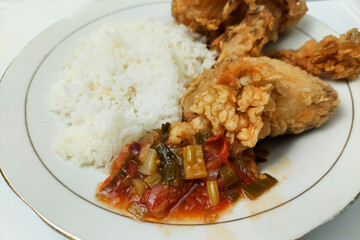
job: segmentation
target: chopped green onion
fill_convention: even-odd
[[[197,144],[203,145],[206,141],[209,138],[213,136],[211,130],[209,129],[203,129],[205,130],[201,130],[197,132],[194,136],[196,140]]]
[[[156,173],[150,176],[148,176],[145,178],[144,179],[145,183],[150,187],[152,187],[156,185],[162,181],[162,178],[160,174],[156,172]]]
[[[127,211],[131,213],[133,215],[138,219],[140,220],[144,220],[148,214],[148,212],[147,208],[143,206],[139,203],[137,202],[133,202],[127,207]]]
[[[146,188],[146,186],[142,179],[138,178],[136,178],[132,180],[132,184],[135,189],[136,192],[138,196],[140,196],[145,192]]]
[[[151,148],[150,147],[147,154],[143,165],[139,166],[138,171],[143,174],[146,175],[152,175],[156,172],[157,166],[156,162],[157,158],[157,154],[155,150]]]
[[[175,158],[178,165],[181,166],[183,165],[183,160],[181,156],[179,155],[182,155],[182,149],[180,148],[170,148],[170,150],[172,153],[174,157]]]
[[[183,167],[184,169],[185,179],[196,179],[203,178],[207,177],[207,173],[204,161],[203,155],[202,146],[198,145],[189,145],[183,148]]]
[[[218,188],[217,181],[207,181],[207,191],[210,202],[214,207],[220,203],[220,200]]]
[[[169,136],[170,131],[171,127],[171,124],[168,122],[164,124],[163,123],[161,129],[162,135],[160,139],[161,142],[164,142]]]
[[[232,168],[227,165],[223,165],[220,169],[219,172],[221,176],[223,179],[225,186],[228,187],[237,182],[238,180],[238,178],[234,171],[233,172]]]
[[[179,184],[179,178],[180,176],[179,167],[174,160],[173,162],[169,163],[168,164],[164,166],[162,174],[163,183],[169,185],[174,186],[178,186]]]
[[[138,158],[135,154],[130,154],[125,157],[120,167],[120,169],[119,171],[112,180],[110,184],[107,184],[110,186],[106,186],[106,190],[108,191],[113,189],[118,181],[119,181],[121,177],[125,177],[125,178],[121,180],[121,181],[126,188],[127,186],[127,188],[131,186],[131,180],[126,177],[127,171],[129,167],[129,162],[130,160],[134,160],[137,164],[138,163],[140,162]]]
[[[175,158],[173,154],[167,146],[163,143],[159,143],[159,144],[155,146],[155,149],[158,154],[162,164],[164,167],[167,163],[171,163]]]
[[[253,200],[262,194],[267,190],[274,186],[277,182],[277,180],[268,174],[264,173],[266,174],[262,174],[256,179],[252,182],[241,187],[242,191],[246,197],[252,200]]]
[[[127,169],[128,167],[128,162],[129,160],[133,160],[137,163],[140,163],[139,158],[138,159],[137,155],[133,154],[130,154],[126,156],[123,161],[120,167],[121,168]]]

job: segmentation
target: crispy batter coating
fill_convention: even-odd
[[[211,45],[211,48],[216,50],[219,52],[218,61],[220,61],[229,56],[235,55],[236,56],[259,56],[263,47],[269,40],[271,33],[274,28],[275,20],[271,12],[267,10],[263,7],[259,7],[254,11],[248,12],[243,22],[238,25],[228,27],[226,31],[214,40]]]
[[[217,133],[224,133],[232,143],[239,140],[244,147],[254,147],[258,140],[270,136],[276,136],[287,133],[300,133],[308,129],[322,125],[335,110],[339,103],[336,91],[326,82],[296,67],[278,60],[265,57],[254,58],[250,57],[231,57],[217,63],[212,69],[204,71],[201,75],[192,81],[181,101],[181,105],[183,109],[184,119],[188,121],[198,117],[209,119],[213,130]]]
[[[169,135],[169,140],[172,144],[177,145],[181,143],[182,142],[191,142],[196,132],[192,125],[190,123],[184,122],[173,122],[171,125],[171,127]]]
[[[275,57],[299,67],[316,76],[325,76],[336,79],[346,78],[350,80],[356,79],[360,72],[360,32],[355,28],[350,30],[346,34],[342,34],[339,39],[331,35],[327,36],[318,43],[314,40],[310,40],[297,50],[284,50],[278,51],[275,55]]]
[[[242,21],[249,4],[255,2],[255,0],[219,0],[215,1],[207,0],[172,0],[172,14],[176,22],[183,24],[189,27],[194,31],[209,36],[217,36],[221,32],[225,31],[226,26],[230,26]]]
[[[223,59],[227,56],[235,55],[240,56],[258,56],[264,44],[271,40],[277,41],[278,33],[295,24],[305,15],[307,10],[306,3],[302,0],[221,0],[217,1],[207,0],[173,0],[172,5],[172,14],[177,23],[181,23],[193,29],[193,31],[201,33],[209,37],[211,47],[221,53],[219,61]]]

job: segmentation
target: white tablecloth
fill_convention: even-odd
[[[29,41],[49,26],[66,16],[83,7],[97,0],[0,0],[0,74],[2,74],[13,59]],[[0,240],[17,239],[66,239],[62,236],[47,225],[19,198],[10,189],[2,177],[0,177]],[[360,0],[348,0],[346,1],[308,1],[308,14],[316,18],[325,23],[337,32],[342,33],[354,27],[360,28]],[[335,219],[319,227],[302,237],[303,240],[318,239],[337,240],[339,239],[356,240],[360,239],[360,198],[343,214]]]

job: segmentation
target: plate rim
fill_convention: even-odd
[[[3,79],[11,66],[15,63],[24,50],[25,49],[44,34],[50,29],[56,26],[62,24],[66,20],[73,18],[81,13],[85,12],[89,9],[104,4],[116,2],[117,1],[109,0],[107,1],[94,3],[89,5],[74,12],[69,16],[63,18],[45,29],[31,40],[25,46],[10,63],[5,70],[0,79],[0,88]],[[56,231],[62,234],[66,237],[72,239],[80,239],[58,227],[47,219],[32,206],[16,189],[12,184],[10,180],[5,173],[4,169],[0,165],[0,172],[5,181],[12,191],[26,204],[49,226]],[[129,3],[130,7],[121,7],[112,13],[107,14],[94,19],[85,25],[90,24],[102,18],[116,13],[122,10],[130,9],[135,7],[154,4],[159,3],[169,3],[169,0],[156,1],[140,1],[134,4]],[[301,196],[301,195],[310,189],[320,181],[335,165],[337,161],[341,156],[346,147],[346,145],[350,138],[354,119],[354,107],[353,98],[351,97],[353,111],[351,128],[348,135],[346,142],[342,150],[337,159],[331,166],[329,170],[317,181],[310,187],[294,198]],[[360,191],[350,203],[349,203],[341,210],[337,212],[334,216],[329,218],[325,221],[316,226],[305,233],[309,232],[321,225],[337,217],[347,210],[360,196]],[[307,15],[306,16],[327,27],[331,31],[339,35],[339,34],[322,22],[311,16]],[[38,70],[35,70],[34,75],[29,82],[29,86],[26,92],[26,100],[27,102],[27,97],[32,80]],[[80,29],[86,25],[76,29],[63,39],[64,40]],[[39,68],[48,55],[47,54],[39,64],[38,67]],[[29,133],[26,124],[26,130],[28,134],[32,147],[33,147]],[[225,224],[230,221],[225,221],[223,222],[219,222],[214,224]],[[349,90],[349,91],[352,96],[352,91],[347,81],[346,80]],[[55,46],[48,54],[50,54],[57,47]],[[287,201],[278,206],[288,203],[287,202],[293,200],[291,199]],[[265,209],[265,213],[273,208],[266,210]],[[256,215],[262,214],[262,212],[255,214]],[[236,221],[239,219],[229,220],[232,221]],[[50,172],[45,165],[43,166]],[[38,155],[35,149],[35,155]],[[61,41],[57,44],[59,44],[63,41]],[[163,224],[162,222],[157,224]],[[303,234],[299,236],[300,238]],[[192,226],[195,224],[191,224]],[[26,109],[25,112],[26,115]]]

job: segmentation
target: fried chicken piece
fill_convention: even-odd
[[[270,136],[276,136],[288,133],[300,133],[308,129],[322,125],[335,110],[339,103],[336,91],[326,82],[298,68],[279,60],[262,57],[257,58],[247,57],[231,57],[219,62],[210,70],[206,70],[198,77],[194,79],[181,100],[181,105],[183,109],[183,118],[188,121],[200,117],[209,120],[213,131],[219,134],[225,134],[231,143],[238,141],[245,147],[254,147],[258,140]]]
[[[243,20],[244,16],[249,4],[255,2],[255,0],[219,0],[215,1],[207,0],[172,0],[172,14],[175,20],[175,22],[183,24],[189,27],[194,31],[209,36],[217,36],[221,32],[225,31],[226,26],[230,26],[238,23]]]
[[[346,78],[350,80],[356,79],[360,72],[360,32],[355,28],[350,30],[345,34],[340,35],[340,38],[330,35],[327,36],[318,43],[314,40],[310,40],[297,50],[284,50],[278,51],[275,55],[275,57],[280,59],[295,66],[297,66],[316,76],[324,76],[336,79]]]
[[[274,28],[275,20],[272,14],[262,6],[256,10],[248,13],[243,22],[238,25],[228,27],[227,30],[212,42],[211,48],[217,50],[219,54],[217,61],[221,61],[228,56],[236,55],[234,56],[259,56],[263,47],[269,40],[271,33]]]
[[[217,50],[220,54],[219,61],[223,59],[227,56],[235,55],[240,56],[258,56],[263,46],[270,40],[276,41],[279,33],[287,28],[296,24],[304,15],[307,10],[305,2],[301,0],[222,0],[218,1],[204,0],[197,0],[193,1],[187,0],[173,0],[172,5],[172,14],[177,23],[181,23],[189,27],[194,31],[208,36],[212,49]]]
[[[211,45],[211,48],[218,51],[219,53],[218,61],[233,55],[240,56],[261,56],[261,51],[265,44],[271,40],[276,41],[279,33],[287,28],[296,24],[304,15],[307,10],[305,3],[301,1],[299,2],[295,0],[289,1],[258,1],[254,4],[249,5],[249,8],[246,13],[244,20],[238,25],[227,27],[226,31],[213,41]]]
[[[275,24],[276,33],[273,33],[272,40],[277,40],[273,37],[277,38],[278,33],[282,32],[288,28],[297,24],[304,16],[308,9],[307,9],[305,1],[299,0],[257,0],[256,3],[258,5],[264,5],[268,11],[272,13],[276,21]]]

